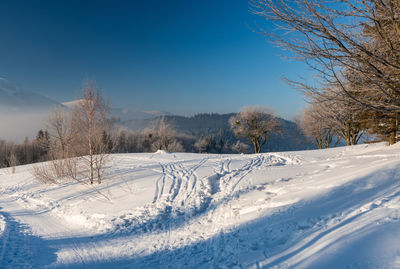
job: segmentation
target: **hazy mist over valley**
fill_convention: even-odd
[[[24,90],[17,87],[5,79],[1,77],[0,82],[0,119],[3,123],[3,127],[0,130],[0,139],[21,143],[25,137],[32,139],[36,136],[39,130],[48,128],[48,118],[55,106],[67,110],[71,110],[80,100],[59,103],[44,96],[33,92]],[[185,135],[194,139],[198,139],[203,136],[217,134],[217,137],[229,141],[233,144],[236,140],[234,135],[230,129],[229,120],[234,114],[221,114],[211,113],[188,117],[176,115],[168,112],[158,111],[141,111],[128,108],[115,108],[111,107],[109,118],[115,121],[115,129],[138,132],[142,132],[155,127],[160,117],[165,117],[166,122],[175,128],[179,134]],[[266,146],[266,151],[281,150],[279,151],[296,150],[314,148],[300,133],[294,131],[295,127],[295,123],[284,120],[286,132],[284,136],[276,135],[272,137]]]

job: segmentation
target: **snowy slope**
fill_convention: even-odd
[[[31,176],[32,166],[17,167],[15,175],[8,169],[0,169],[0,268],[400,268],[400,154],[398,145],[388,147],[382,144],[376,144],[323,150],[249,155],[213,155],[159,152],[155,153],[113,155],[108,177],[102,185],[84,185],[73,182],[65,182],[59,185],[42,185]]]

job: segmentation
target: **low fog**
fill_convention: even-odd
[[[29,139],[34,138],[39,130],[45,126],[45,122],[48,116],[48,111],[37,111],[21,112],[13,113],[5,111],[0,111],[0,120],[1,124],[0,133],[0,140],[4,140],[16,142],[18,143],[23,141],[24,137],[28,137]]]

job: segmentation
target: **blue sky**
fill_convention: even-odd
[[[264,37],[251,31],[250,27],[255,27],[257,22],[264,25],[260,18],[250,13],[248,1],[242,0],[199,0],[95,1],[34,1],[0,0],[0,77],[4,77],[23,88],[41,93],[61,102],[75,99],[85,78],[94,79],[114,106],[143,110],[162,110],[184,115],[189,115],[200,112],[236,112],[243,106],[256,104],[270,106],[281,116],[289,118],[301,110],[304,103],[300,94],[281,81],[282,75],[294,78],[305,74],[306,69],[303,64],[285,60],[281,57],[285,52],[269,44]]]

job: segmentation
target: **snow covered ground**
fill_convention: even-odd
[[[58,185],[44,185],[33,178],[31,165],[17,167],[15,175],[8,169],[0,169],[0,268],[400,268],[400,145],[388,146],[377,144],[323,150],[260,154],[256,155],[215,155],[161,152],[145,154],[113,154],[108,173],[110,177],[101,184],[92,186],[68,181]]]

